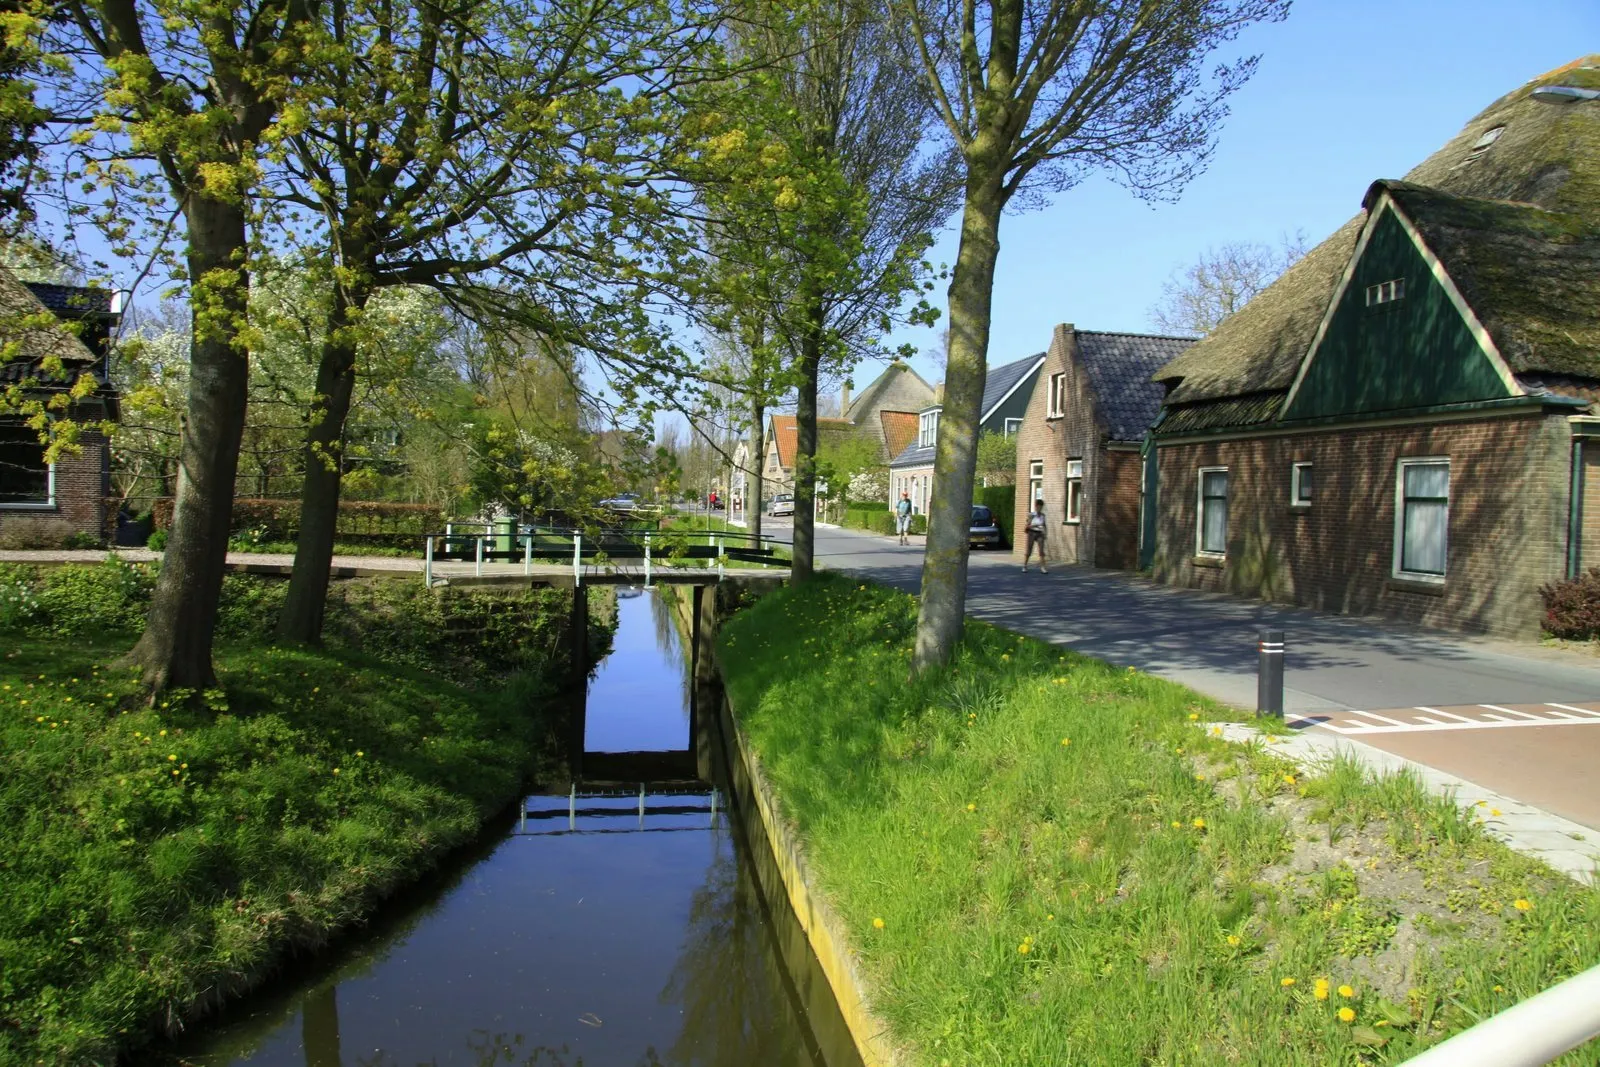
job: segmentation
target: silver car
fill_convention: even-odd
[[[768,515],[794,515],[794,497],[789,494],[782,494],[773,498],[768,508]]]

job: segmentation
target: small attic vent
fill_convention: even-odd
[[[1486,151],[1496,142],[1504,131],[1504,125],[1491,128],[1481,135],[1471,147],[1469,155],[1474,156],[1479,155]]]
[[[1366,287],[1366,306],[1371,307],[1392,303],[1405,297],[1405,278],[1399,278]]]

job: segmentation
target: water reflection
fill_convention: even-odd
[[[401,1067],[449,1064],[551,1067],[823,1067],[777,952],[766,911],[738,834],[713,802],[699,719],[691,714],[686,658],[669,610],[655,595],[621,598],[615,650],[595,675],[573,741],[582,775],[575,797],[566,783],[524,803],[529,817],[550,809],[555,819],[522,818],[425,901],[296,988],[258,998],[187,1045],[178,1062],[197,1065],[254,1064],[317,1067]],[[642,801],[636,776],[624,791],[595,774],[671,769],[670,781],[649,774]]]

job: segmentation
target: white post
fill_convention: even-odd
[[[575,583],[581,585],[581,533],[574,531],[574,552],[573,563],[575,579]]]
[[[476,539],[475,558],[475,575],[481,576],[482,572],[484,549],[484,544],[485,536],[480,534]]]
[[[425,582],[426,587],[431,588],[433,583],[432,572],[433,561],[434,539],[430,534],[425,537],[425,566],[424,570]]]
[[[1538,1067],[1600,1035],[1600,965],[1581,973],[1498,1014],[1404,1062],[1407,1067]]]
[[[525,576],[531,575],[531,558],[533,534],[531,528],[524,536],[525,541],[524,564],[524,572]]]
[[[723,577],[724,567],[724,558],[725,547],[723,538],[718,537],[716,541],[717,555],[717,570],[719,581]]]
[[[651,535],[647,530],[644,535],[645,553],[644,559],[645,577],[645,586],[649,587],[651,583]]]

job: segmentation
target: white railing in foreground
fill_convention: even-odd
[[[1600,1034],[1600,965],[1581,973],[1490,1018],[1405,1062],[1405,1067],[1541,1067]]]

